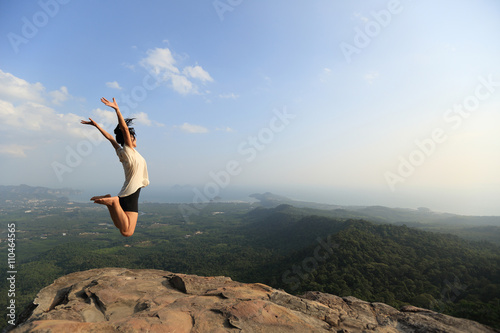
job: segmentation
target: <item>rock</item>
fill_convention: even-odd
[[[46,333],[87,332],[184,332],[199,333],[236,332],[259,333],[304,332],[499,332],[493,329],[472,321],[455,318],[424,309],[408,306],[399,310],[382,303],[370,303],[351,297],[341,297],[318,292],[308,292],[300,298],[259,283],[247,284],[236,282],[227,277],[203,277],[156,270],[135,270],[120,268],[104,268],[73,273],[62,277],[39,292],[33,303],[22,316],[21,322],[10,332],[42,332]]]

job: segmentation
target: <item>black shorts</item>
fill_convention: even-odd
[[[128,212],[126,211],[133,212],[138,212],[138,202],[140,191],[140,187],[136,192],[128,196],[123,197],[119,197],[119,202],[123,210],[123,211]]]

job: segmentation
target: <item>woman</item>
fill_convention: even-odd
[[[135,133],[134,129],[127,126],[131,123],[133,119],[124,119],[114,98],[112,103],[105,98],[101,98],[102,102],[115,110],[118,118],[118,125],[114,131],[116,139],[103,129],[91,118],[87,121],[82,120],[81,124],[91,125],[97,128],[103,135],[113,146],[123,166],[125,174],[125,181],[121,190],[118,195],[113,197],[109,194],[101,196],[95,196],[90,199],[96,203],[106,205],[108,209],[115,226],[119,229],[121,234],[126,237],[132,236],[135,230],[138,217],[138,201],[141,187],[146,187],[149,183],[146,160],[134,149],[137,147]]]

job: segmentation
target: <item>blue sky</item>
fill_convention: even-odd
[[[116,98],[125,116],[135,117],[139,151],[148,162],[151,184],[148,191],[159,194],[177,183],[206,198],[238,188],[246,188],[262,192],[269,191],[299,199],[351,205],[380,205],[415,208],[423,205],[434,210],[483,215],[500,214],[500,130],[500,72],[499,59],[500,4],[496,1],[322,1],[259,0],[179,1],[90,1],[62,0],[10,1],[0,3],[0,184],[79,188],[92,195],[99,190],[116,195],[123,181],[123,171],[109,143],[97,141],[97,132],[79,123],[90,116],[111,132],[116,123],[114,114],[100,102],[100,97]]]

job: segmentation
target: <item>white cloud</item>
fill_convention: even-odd
[[[198,125],[190,124],[186,122],[182,125],[177,127],[179,128],[183,131],[189,133],[207,133],[208,131],[208,129],[202,126]]]
[[[325,83],[327,83],[331,76],[332,72],[333,71],[329,68],[324,67],[319,77],[320,82]]]
[[[49,96],[53,99],[50,101],[54,104],[59,105],[63,102],[70,98],[71,96],[69,95],[67,87],[63,86],[59,89],[61,90],[57,90],[49,92]]]
[[[263,78],[265,84],[269,86],[271,85],[273,81],[272,78],[266,75],[262,74],[262,78]]]
[[[370,20],[369,18],[365,16],[361,13],[359,12],[355,12],[354,14],[354,18],[355,17],[366,23],[367,22]]]
[[[85,129],[80,123],[81,117],[72,113],[59,113],[47,104],[53,103],[57,105],[72,97],[64,86],[59,89],[46,93],[45,88],[41,83],[32,84],[11,74],[0,71],[0,153],[14,157],[27,157],[31,149],[35,150],[40,147],[77,138],[85,138]]]
[[[140,124],[148,126],[155,126],[162,127],[165,125],[163,124],[155,121],[151,121],[149,118],[148,114],[144,112],[140,112],[131,115],[131,118],[134,118],[134,122]]]
[[[135,65],[124,62],[123,64],[122,62],[122,66],[123,66],[128,69],[134,71],[135,69]]]
[[[171,73],[179,73],[179,69],[175,66],[176,62],[171,52],[168,48],[155,48],[147,51],[148,56],[140,61],[140,65],[152,71],[156,76],[161,74],[165,75],[170,76]]]
[[[147,114],[143,112],[139,112],[132,115],[131,114],[131,118],[134,118],[134,122],[140,124],[146,125],[147,126],[151,126],[152,124],[152,123]]]
[[[188,66],[184,68],[183,73],[187,76],[192,78],[201,80],[203,82],[208,81],[213,83],[213,79],[208,72],[207,72],[200,66],[198,65],[193,67],[192,66]]]
[[[113,129],[118,125],[118,122],[116,114],[114,111],[105,110],[99,108],[92,110],[92,116],[90,117],[102,126],[108,128],[108,132]],[[139,112],[130,115],[129,117],[134,119],[133,124],[139,124],[147,126],[156,126],[161,127],[165,125],[155,121],[150,120],[148,114],[144,112]]]
[[[51,91],[47,93],[45,87],[40,83],[30,83],[23,79],[17,77],[10,73],[7,73],[0,70],[0,99],[14,103],[25,102],[31,102],[43,104],[47,102],[47,98],[52,104],[59,105],[72,97],[69,93],[67,87],[63,86],[58,90]]]
[[[226,94],[221,94],[220,93],[219,98],[224,99],[236,99],[240,97],[238,94],[230,93],[224,93]]]
[[[13,104],[9,102],[2,100],[0,100],[0,118],[2,121],[2,123],[4,123],[10,119],[14,118],[15,116],[15,108]]]
[[[21,158],[27,157],[26,152],[26,150],[31,150],[35,148],[31,146],[20,145],[16,144],[0,144],[0,154],[6,155],[10,155],[14,157],[23,157]]]
[[[196,88],[193,86],[192,82],[188,80],[185,76],[174,74],[173,73],[171,77],[172,81],[172,86],[175,91],[181,94],[186,95],[186,94],[196,92]]]
[[[116,125],[118,122],[116,114],[116,112],[108,110],[105,110],[98,108],[92,111],[92,112],[94,116],[92,117],[91,118],[100,124],[104,124],[105,126]]]
[[[106,82],[106,86],[113,89],[122,90],[122,88],[117,81],[112,81],[114,82]]]
[[[177,66],[177,62],[169,48],[155,48],[147,51],[147,57],[140,60],[139,64],[146,69],[157,78],[158,82],[170,82],[171,83],[170,87],[175,91],[183,95],[192,94],[199,94],[198,88],[190,79],[201,81],[202,83],[209,82],[213,82],[213,79],[208,72],[198,65],[194,66],[186,66],[181,73]]]
[[[233,129],[229,127],[224,127],[226,128],[216,128],[216,131],[233,132],[235,131]]]
[[[9,73],[4,72],[0,69],[0,98],[10,101],[31,101],[40,103],[44,101],[43,95],[45,90],[44,86],[39,82],[32,84]]]
[[[17,106],[5,101],[0,101],[0,134],[3,142],[9,141],[14,139],[17,144],[21,140],[28,142],[34,142],[38,145],[45,144],[54,140],[68,137],[79,138],[84,137],[84,132],[80,123],[81,117],[71,113],[64,114],[60,114],[50,107],[37,103],[31,102],[27,102]]]
[[[364,80],[370,84],[372,84],[374,80],[378,78],[379,77],[379,73],[376,71],[370,71],[369,73],[365,74],[364,79]]]

